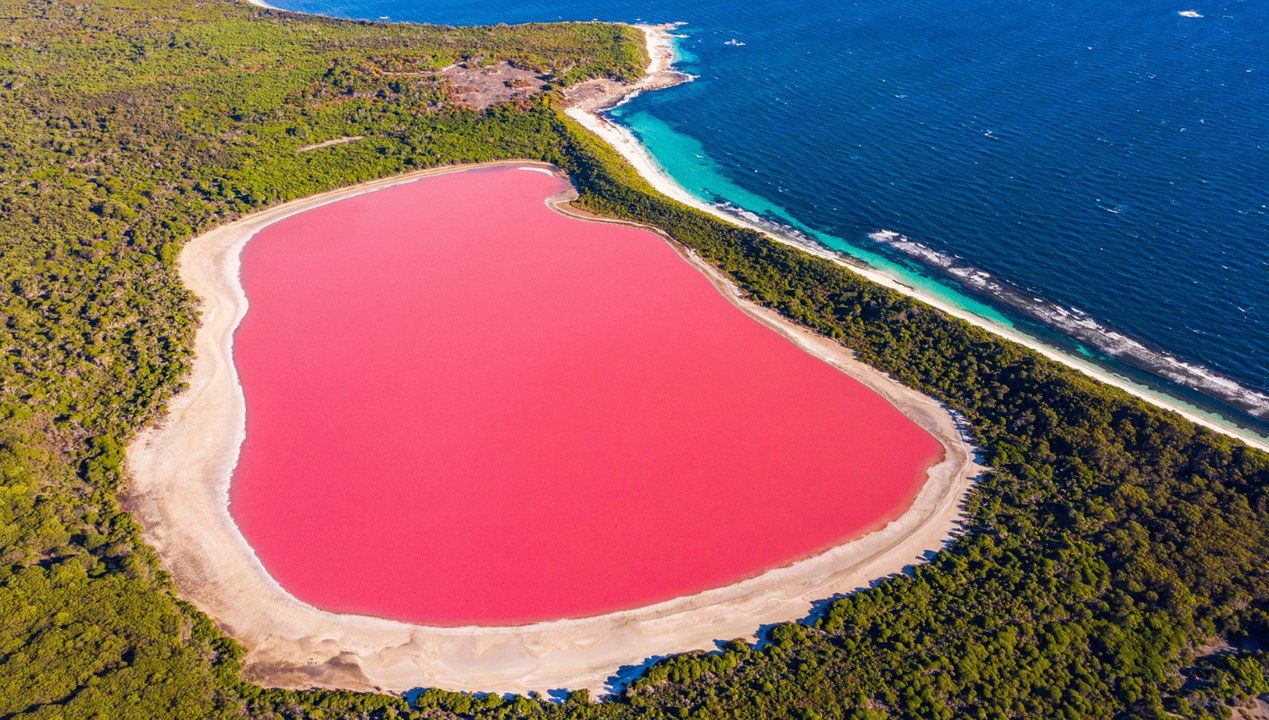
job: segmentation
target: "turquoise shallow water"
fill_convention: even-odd
[[[690,136],[678,132],[655,115],[627,104],[614,109],[609,115],[631,129],[643,144],[651,150],[662,168],[682,186],[698,198],[712,201],[741,213],[774,222],[773,229],[793,233],[844,253],[873,267],[885,270],[907,284],[949,301],[980,316],[1010,327],[1014,327],[1014,320],[991,305],[961,293],[934,279],[912,271],[882,254],[870,250],[804,224],[789,210],[736,184],[711,160],[700,143]]]
[[[285,8],[350,17],[464,24],[566,19],[682,21],[682,66],[700,77],[690,84],[641,96],[615,111],[676,180],[703,199],[744,208],[941,294],[982,315],[1010,324],[1265,431],[1269,427],[1269,212],[1269,125],[1269,56],[1263,43],[1269,4],[1258,0],[1188,0],[1179,4],[967,0],[954,4],[926,1],[737,3],[718,0],[582,0],[468,3],[457,0],[284,0]]]

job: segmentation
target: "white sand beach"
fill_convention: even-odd
[[[252,235],[271,223],[326,203],[469,166],[432,169],[375,181],[291,202],[218,228],[189,242],[180,256],[180,277],[202,302],[202,323],[196,336],[193,369],[187,390],[175,398],[164,421],[145,430],[128,449],[127,464],[131,479],[122,496],[123,505],[134,514],[182,596],[210,615],[220,628],[246,646],[245,676],[266,685],[301,688],[324,687],[402,691],[421,686],[503,692],[585,688],[601,693],[619,668],[671,653],[715,648],[715,641],[752,637],[761,625],[806,617],[814,601],[855,590],[918,562],[952,538],[961,518],[961,504],[979,469],[955,419],[937,403],[854,360],[849,351],[741,298],[717,272],[677,245],[670,243],[742,311],[881,394],[940,441],[945,451],[910,508],[886,527],[823,553],[722,588],[624,612],[511,627],[431,627],[369,617],[326,612],[297,600],[273,580],[242,536],[228,512],[228,489],[245,431],[245,402],[232,360],[232,333],[248,308],[239,280],[239,253]],[[570,209],[564,196],[551,205],[578,218],[594,219]],[[552,169],[548,166],[522,162],[509,164]]]

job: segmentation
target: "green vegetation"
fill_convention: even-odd
[[[1265,491],[1269,459],[818,260],[658,197],[612,152],[559,115],[547,98],[477,112],[456,107],[433,71],[455,61],[512,63],[549,75],[557,86],[596,76],[631,79],[644,61],[638,36],[630,29],[590,23],[463,29],[341,22],[262,11],[226,0],[108,0],[104,2],[0,0],[0,314],[0,618],[0,718],[312,717],[877,718],[1223,717],[1231,705],[1265,693],[1269,541]],[[412,710],[399,698],[370,694],[265,690],[239,680],[240,647],[217,632],[207,618],[179,600],[114,495],[123,479],[122,449],[137,427],[160,416],[186,370],[195,310],[174,271],[180,245],[199,231],[266,205],[417,167],[507,157],[540,158],[568,169],[591,210],[657,225],[723,269],[756,299],[856,350],[861,357],[964,413],[992,471],[974,492],[966,535],[926,566],[830,605],[813,624],[777,626],[761,649],[735,642],[721,652],[672,658],[653,667],[617,700],[594,705],[577,693],[562,704],[428,691]],[[299,154],[298,146],[355,134],[366,139]]]

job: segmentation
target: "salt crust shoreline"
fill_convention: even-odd
[[[1021,345],[1097,380],[1122,390],[1157,407],[1172,411],[1201,426],[1236,439],[1262,451],[1269,451],[1269,441],[1252,431],[1205,416],[1179,404],[1171,398],[1114,374],[1094,364],[1049,346],[1030,336],[979,317],[931,294],[905,284],[884,273],[856,262],[827,248],[780,235],[737,214],[700,200],[692,195],[668,174],[629,130],[604,116],[603,112],[644,91],[668,86],[691,78],[672,69],[676,53],[672,31],[678,24],[650,25],[634,25],[644,32],[650,65],[643,80],[607,96],[606,101],[576,104],[564,112],[618,151],[655,190],[675,200],[735,225],[758,231],[773,240],[834,262],[871,281],[923,302],[980,328]]]
[[[962,502],[980,468],[955,419],[934,401],[855,360],[848,350],[744,299],[719,272],[668,238],[671,245],[743,312],[876,391],[937,438],[945,448],[943,460],[932,469],[910,508],[882,529],[785,567],[773,569],[732,585],[628,611],[512,627],[432,627],[370,617],[326,612],[296,599],[272,580],[228,513],[228,488],[245,430],[245,401],[232,360],[232,334],[248,307],[239,279],[239,254],[248,239],[269,224],[322,205],[437,174],[500,164],[555,171],[551,166],[521,161],[424,170],[345,188],[288,203],[213,230],[187,243],[180,257],[180,278],[202,300],[203,322],[196,335],[193,368],[187,389],[174,399],[165,420],[144,430],[128,448],[127,463],[131,478],[121,497],[174,581],[179,594],[212,617],[219,627],[247,647],[243,676],[266,685],[297,688],[324,687],[402,692],[419,686],[518,693],[566,688],[605,692],[618,669],[666,654],[716,647],[716,641],[752,637],[761,625],[806,617],[814,601],[849,592],[908,567],[945,544],[960,524]],[[570,193],[547,201],[551,208],[582,220],[611,222],[571,208]]]

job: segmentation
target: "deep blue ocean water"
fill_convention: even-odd
[[[1194,400],[1196,386],[1223,399],[1203,402],[1264,431],[1269,425],[1269,193],[1269,4],[1266,0],[1152,0],[1147,3],[894,0],[764,3],[705,0],[424,1],[420,0],[270,0],[282,8],[346,17],[460,24],[558,20],[682,21],[679,67],[699,76],[689,84],[639,96],[614,112],[679,182],[701,198],[743,207],[921,284],[936,283],[960,304],[1078,351]]]

